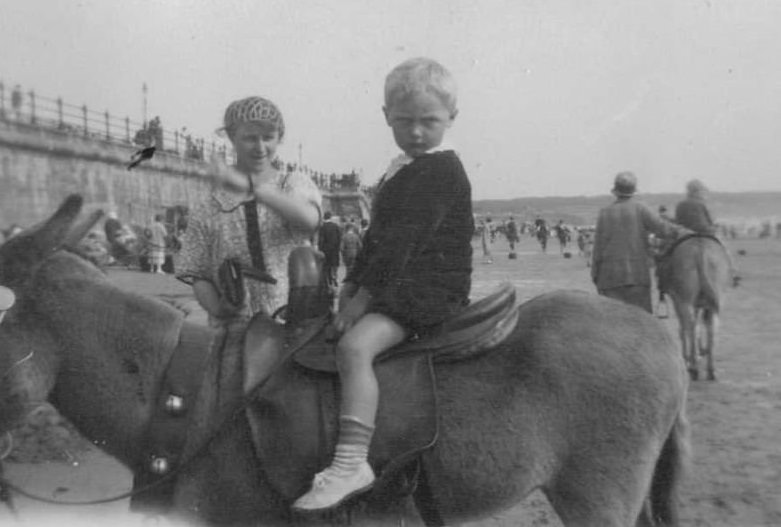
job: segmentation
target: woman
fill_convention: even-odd
[[[288,173],[278,169],[277,149],[284,137],[285,129],[282,114],[274,103],[261,97],[249,97],[231,103],[226,110],[221,131],[227,135],[235,150],[236,165],[229,167],[217,159],[212,163],[215,189],[206,201],[192,212],[176,264],[178,278],[192,285],[196,299],[209,315],[210,324],[218,327],[237,320],[243,321],[257,313],[271,314],[288,301],[287,258],[293,247],[309,243],[320,222],[321,195],[311,179],[297,172]],[[238,305],[233,303],[219,277],[219,269],[229,258],[244,267],[263,267],[277,282],[273,284],[249,278],[243,282],[244,293]],[[249,243],[259,241],[260,247],[250,251]],[[248,230],[258,234],[248,238]],[[262,261],[258,263],[257,252],[262,255]]]
[[[168,235],[167,230],[163,223],[164,217],[160,214],[156,214],[150,229],[149,248],[149,254],[150,272],[160,274],[164,274],[163,267],[165,263],[165,256],[166,244]]]

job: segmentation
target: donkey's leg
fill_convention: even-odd
[[[706,331],[704,351],[705,352],[707,372],[707,380],[712,381],[716,381],[714,365],[714,358],[715,340],[719,322],[719,318],[717,313],[711,310],[705,310],[703,316]]]
[[[679,332],[681,340],[683,357],[686,363],[691,380],[698,380],[698,363],[696,337],[696,312],[694,308],[691,304],[686,304],[675,298],[675,308],[678,316],[679,324]]]
[[[706,342],[707,334],[705,328],[707,323],[706,318],[706,310],[702,308],[698,308],[696,311],[695,324],[695,333],[696,341],[695,339],[696,352],[698,353],[698,357],[704,357],[707,351],[706,348],[707,344]]]

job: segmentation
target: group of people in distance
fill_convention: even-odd
[[[330,466],[314,476],[311,488],[292,505],[295,510],[312,511],[330,508],[371,487],[376,476],[366,459],[373,434],[379,394],[372,362],[379,353],[413,336],[426,335],[468,303],[471,282],[473,221],[470,183],[460,159],[444,139],[458,112],[455,80],[448,70],[432,59],[416,58],[401,63],[385,77],[383,113],[401,154],[391,160],[374,198],[371,222],[363,237],[362,246],[339,289],[338,308],[332,319],[333,329],[340,335],[335,352],[342,384],[338,440]],[[275,168],[276,153],[286,131],[279,107],[264,97],[250,97],[232,102],[225,111],[222,129],[237,152],[235,166],[230,167],[215,159],[212,169],[218,188],[206,202],[192,210],[176,263],[177,277],[192,286],[196,298],[208,314],[210,324],[220,327],[246,323],[251,316],[272,314],[287,302],[287,257],[294,247],[308,243],[325,226],[321,194],[310,178],[295,172],[283,173]],[[245,300],[239,305],[232,304],[220,286],[219,271],[225,259],[238,259],[244,266],[254,265],[247,235],[250,228],[258,230],[265,271],[276,279],[276,284],[247,280]]]
[[[693,234],[716,236],[718,228],[707,206],[707,188],[700,180],[694,179],[686,184],[686,198],[677,204],[673,218],[666,215],[666,207],[660,207],[658,213],[642,202],[634,199],[637,188],[637,177],[631,172],[626,171],[616,174],[612,191],[616,201],[599,211],[593,242],[588,254],[591,277],[599,294],[635,305],[653,313],[651,265],[649,240],[655,239],[661,254],[670,242],[683,236]],[[548,239],[554,232],[559,241],[562,253],[570,239],[570,231],[561,219],[551,230],[544,218],[537,216],[529,230],[537,237],[545,253]],[[517,225],[511,216],[504,227],[512,258],[519,238]],[[660,292],[660,302],[664,300],[665,273],[660,271],[664,263],[657,258],[657,286]],[[490,226],[490,219],[483,223],[482,246],[487,259],[483,263],[492,263],[485,230]],[[730,257],[733,285],[737,285],[740,279],[733,261]],[[578,239],[580,250],[585,252],[585,236]]]
[[[323,213],[323,222],[318,231],[318,248],[324,257],[323,268],[327,283],[334,291],[338,290],[338,271],[340,264],[344,264],[345,270],[349,274],[363,246],[363,234],[368,226],[368,220],[362,219],[359,225],[352,217],[349,221],[345,221],[343,225],[339,225],[336,219],[329,210]]]

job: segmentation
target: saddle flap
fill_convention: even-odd
[[[508,306],[512,306],[515,302],[516,292],[514,286],[509,283],[502,283],[493,293],[469,305],[457,315],[443,324],[443,332],[452,331],[467,328],[478,324],[484,321],[495,317],[505,311]]]
[[[435,335],[402,343],[380,354],[374,363],[378,364],[397,356],[425,352],[432,352],[435,362],[463,360],[499,343],[514,329],[517,318],[517,310],[515,306],[516,293],[512,284],[504,283],[492,294],[468,306],[460,313],[443,324],[437,331]],[[294,355],[294,360],[303,367],[317,371],[333,373],[337,371],[333,343],[327,341],[325,335],[320,335]]]
[[[338,430],[340,386],[338,376],[303,368],[290,360],[253,399],[247,411],[259,460],[270,483],[285,498],[293,500],[308,490],[314,475],[328,466],[334,453]],[[380,398],[374,437],[370,448],[369,461],[379,476],[375,485],[376,493],[391,486],[390,482],[420,451],[433,445],[437,436],[437,422],[433,370],[430,355],[411,355],[400,360],[380,364],[375,369],[380,389]]]

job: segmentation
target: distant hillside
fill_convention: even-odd
[[[560,219],[569,224],[579,225],[595,223],[599,209],[615,200],[611,194],[600,196],[542,197],[519,198],[504,200],[478,200],[473,203],[474,212],[481,216],[491,216],[500,222],[511,214],[521,220],[533,220],[538,214],[547,220],[556,222]],[[718,193],[713,192],[709,198],[710,209],[717,221],[728,223],[747,224],[758,224],[764,221],[781,221],[781,192],[764,192]],[[663,203],[672,213],[677,202],[684,198],[682,194],[639,194],[637,198],[655,209]]]

